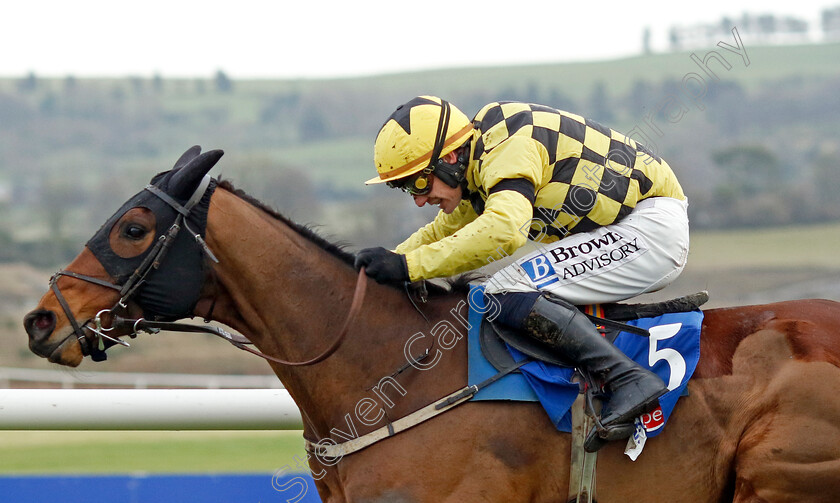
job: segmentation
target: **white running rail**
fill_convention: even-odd
[[[264,388],[283,389],[282,385],[275,375],[223,375],[201,374],[143,373],[101,372],[91,372],[72,369],[50,370],[6,367],[0,367],[0,388],[9,388],[13,382],[31,382],[60,384],[62,388],[74,388],[78,386],[113,386],[139,388],[155,387],[176,388]]]
[[[65,389],[0,389],[0,430],[301,430],[302,424],[300,412],[286,390],[270,389]]]

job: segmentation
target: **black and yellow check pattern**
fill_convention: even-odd
[[[499,170],[504,174],[505,166],[493,166],[493,177],[482,177],[496,158],[515,159],[521,157],[515,151],[499,157],[499,149],[520,149],[533,147],[526,142],[509,140],[516,137],[533,139],[540,146],[540,165],[534,171],[534,218],[530,232],[531,238],[541,241],[554,241],[572,233],[589,231],[618,221],[631,212],[639,201],[649,197],[662,196],[684,200],[685,196],[673,172],[666,162],[634,140],[581,116],[539,105],[515,102],[496,102],[485,106],[473,119],[476,128],[468,179],[484,200],[500,177]],[[521,178],[521,170],[511,174],[510,179]]]

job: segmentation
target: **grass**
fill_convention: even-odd
[[[768,269],[811,268],[840,269],[840,264],[837,260],[837,254],[840,247],[840,223],[761,229],[743,229],[737,230],[692,232],[691,250],[688,263],[694,270],[706,270],[734,268],[763,268]]]
[[[307,470],[297,459],[305,458],[301,431],[196,431],[164,432],[132,431],[1,431],[0,436],[0,474],[79,474],[88,473],[107,474],[143,472],[150,473],[273,473],[282,468],[287,472],[302,472]]]

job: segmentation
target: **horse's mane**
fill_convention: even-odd
[[[356,254],[346,251],[344,243],[334,243],[321,236],[310,226],[296,223],[273,208],[240,189],[235,188],[232,182],[226,179],[219,179],[218,186],[226,190],[284,223],[304,237],[335,257],[353,268]],[[468,273],[444,280],[443,286],[433,283],[427,284],[429,293],[434,296],[467,291],[471,280],[475,279],[475,274]]]
[[[235,188],[232,182],[226,179],[225,180],[219,179],[218,186],[233,193],[250,204],[264,211],[273,217],[283,222],[304,237],[332,255],[338,258],[350,266],[354,265],[355,258],[354,254],[345,250],[345,244],[341,243],[334,243],[324,238],[318,234],[309,226],[296,223],[283,215],[276,210],[240,189]]]

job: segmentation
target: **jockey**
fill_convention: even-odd
[[[627,426],[639,415],[654,408],[667,389],[661,379],[636,364],[605,339],[575,305],[612,302],[663,288],[677,277],[685,266],[689,244],[686,196],[669,165],[655,153],[633,139],[580,116],[541,105],[513,102],[490,103],[481,109],[472,121],[454,106],[436,97],[421,95],[397,108],[383,125],[375,141],[374,160],[379,175],[366,183],[386,183],[411,195],[419,208],[429,203],[441,207],[437,217],[390,252],[382,247],[365,249],[357,254],[356,266],[380,283],[419,281],[473,270],[507,257],[510,263],[490,276],[484,292],[488,301],[502,306],[496,321],[521,331],[557,351],[562,357],[600,379],[609,394],[600,414],[604,427],[629,433]]]

